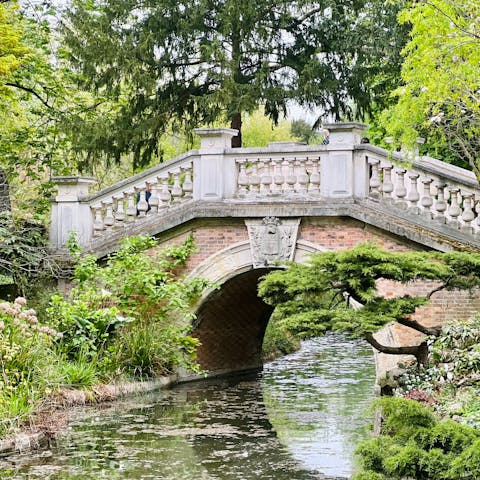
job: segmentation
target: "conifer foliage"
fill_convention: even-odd
[[[390,354],[411,354],[416,356],[419,362],[426,363],[428,353],[427,342],[413,346],[393,347],[383,345],[375,339],[374,333],[389,322],[396,322],[425,334],[436,336],[440,335],[441,327],[426,327],[411,318],[417,307],[428,302],[430,298],[422,296],[414,297],[406,295],[386,299],[377,291],[376,282],[380,279],[393,280],[403,284],[414,280],[436,280],[440,285],[434,290],[467,289],[480,285],[480,254],[457,252],[446,253],[430,252],[397,253],[385,251],[372,244],[362,244],[350,250],[339,252],[325,252],[314,254],[307,264],[290,264],[286,270],[277,270],[264,277],[259,286],[259,294],[267,303],[276,307],[274,314],[279,316],[287,329],[303,338],[321,335],[330,330],[348,332],[354,336],[364,338],[378,350]]]
[[[284,112],[292,98],[304,105],[321,107],[326,115],[337,119],[364,115],[376,100],[383,102],[387,84],[399,74],[399,52],[403,44],[402,28],[396,24],[397,5],[383,8],[383,1],[347,0],[326,0],[321,2],[300,0],[195,0],[183,1],[161,0],[139,2],[135,0],[74,0],[63,26],[64,44],[76,69],[83,74],[84,86],[118,102],[116,108],[108,112],[103,128],[85,135],[84,147],[119,158],[124,152],[133,152],[136,164],[144,164],[158,152],[158,138],[168,127],[191,129],[220,119],[241,130],[242,113],[252,112],[263,104],[266,113],[275,123]],[[234,137],[233,146],[241,146],[241,137]],[[388,31],[389,41],[381,41]]]

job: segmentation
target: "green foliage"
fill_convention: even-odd
[[[293,335],[291,331],[284,327],[279,320],[277,316],[271,316],[264,335],[262,347],[262,357],[264,361],[269,361],[274,359],[294,352],[298,350],[300,346],[299,340]]]
[[[299,119],[291,121],[291,126],[290,131],[291,135],[298,140],[307,144],[321,143],[321,137],[318,132],[315,131],[313,127],[304,120]]]
[[[438,421],[428,408],[415,401],[392,397],[385,397],[376,402],[375,407],[381,412],[382,418],[381,434],[360,444],[357,451],[363,471],[353,477],[353,480],[375,479],[384,480],[401,480],[408,476],[419,480],[449,480],[459,478],[475,479],[480,475],[480,467],[478,452],[480,437],[479,431],[452,421]]]
[[[14,70],[20,67],[24,58],[28,54],[28,49],[21,43],[21,29],[18,23],[17,16],[17,7],[16,2],[9,2],[9,5],[4,2],[0,4],[0,82],[6,77],[11,74]],[[2,97],[5,93],[5,89],[0,85],[0,94]]]
[[[14,285],[20,294],[30,289],[32,282],[43,275],[47,275],[55,270],[55,263],[47,250],[47,243],[42,226],[35,222],[15,220],[10,211],[1,211],[0,216],[0,285]]]
[[[187,335],[188,328],[180,328],[175,325],[167,325],[160,328],[156,323],[141,322],[131,326],[123,331],[121,337],[118,337],[108,351],[108,356],[105,360],[106,368],[118,375],[126,374],[140,378],[151,377],[173,373],[176,367],[186,367],[199,374],[199,369],[195,363],[196,355],[196,350],[199,344],[198,340]]]
[[[286,141],[293,141],[290,131],[290,123],[286,120],[279,121],[277,125],[274,125],[271,120],[267,117],[262,108],[246,116],[245,120],[242,127],[242,134],[243,146],[248,147],[256,147],[267,146],[269,142]]]
[[[195,249],[192,238],[188,238],[182,245],[159,250],[157,241],[151,237],[125,238],[119,250],[107,258],[106,262],[101,266],[93,255],[82,255],[73,237],[69,241],[70,250],[76,261],[74,269],[74,285],[67,297],[53,296],[50,307],[46,309],[53,326],[64,334],[58,345],[59,350],[71,360],[90,357],[99,363],[107,374],[118,375],[152,376],[164,374],[177,366],[195,369],[194,353],[197,341],[187,336],[189,320],[193,319],[192,306],[208,283],[200,279],[177,279],[175,272]]]
[[[407,368],[405,372],[399,379],[400,384],[399,393],[410,397],[413,392],[422,392],[435,409],[443,415],[455,416],[457,420],[468,425],[476,427],[480,426],[480,402],[478,402],[479,387],[480,351],[479,347],[480,337],[480,316],[464,321],[459,320],[445,325],[438,337],[430,340],[430,361],[427,366],[419,368]]]
[[[421,136],[427,137],[427,151],[432,150],[438,153],[447,153],[440,158],[448,160],[455,156],[455,163],[463,164],[468,163],[471,169],[480,176],[480,103],[478,97],[480,85],[480,37],[478,33],[480,28],[480,7],[477,0],[433,0],[410,2],[400,16],[400,20],[412,26],[411,38],[404,51],[405,58],[402,69],[403,86],[394,91],[398,103],[383,115],[382,122],[388,134],[394,137],[398,144],[414,145],[416,137]]]
[[[34,408],[36,401],[57,382],[56,373],[52,368],[56,360],[52,353],[51,346],[59,334],[52,328],[40,323],[34,310],[26,308],[26,301],[23,297],[19,297],[12,303],[4,302],[0,304],[0,434],[4,434],[13,424],[22,420]]]
[[[440,280],[445,288],[470,288],[480,284],[480,254],[456,253],[443,254],[432,252],[394,253],[385,251],[371,244],[362,244],[350,250],[338,252],[325,252],[313,254],[308,262],[302,265],[291,263],[286,270],[277,270],[264,277],[259,286],[259,294],[268,304],[273,305],[283,327],[303,338],[320,335],[329,330],[349,332],[355,336],[367,338],[386,324],[392,322],[406,322],[417,307],[426,303],[429,298],[404,296],[385,299],[377,293],[376,284],[377,279],[386,279],[404,283],[420,279]]]
[[[58,370],[61,377],[61,385],[76,388],[88,388],[99,382],[99,368],[95,361],[94,362],[90,356],[84,356],[83,359],[80,355],[77,359],[70,361],[65,361],[59,362]]]
[[[191,4],[149,0],[140,7],[127,1],[87,2],[75,0],[63,24],[63,42],[74,68],[83,75],[82,84],[110,102],[111,107],[85,122],[75,139],[92,161],[94,152],[119,160],[126,152],[133,153],[134,165],[147,165],[152,157],[161,156],[159,139],[166,130],[191,131],[192,127],[222,121],[231,122],[232,127],[241,127],[241,113],[252,113],[262,105],[266,114],[275,124],[285,113],[289,102],[294,99],[307,107],[320,106],[327,116],[342,118],[362,117],[374,104],[383,105],[388,99],[385,91],[392,83],[396,85],[399,72],[399,53],[405,41],[404,29],[396,23],[397,4],[386,6],[383,1],[348,0],[323,2],[258,0],[213,2],[201,0]]]

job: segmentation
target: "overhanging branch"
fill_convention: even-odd
[[[373,334],[370,333],[365,335],[365,339],[371,346],[377,350],[382,353],[396,355],[412,355],[417,356],[421,345],[411,346],[405,346],[399,347],[387,346],[380,343],[374,338]]]

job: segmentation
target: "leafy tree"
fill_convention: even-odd
[[[309,123],[302,119],[292,120],[290,132],[292,136],[305,143],[308,144],[312,142],[317,141],[317,143],[321,143],[319,135]]]
[[[16,2],[4,2],[0,3],[0,81],[4,81],[9,75],[21,65],[28,53],[28,49],[22,42],[22,32],[18,22]],[[0,90],[2,97],[5,95],[5,89]]]
[[[447,159],[454,155],[454,162],[463,166],[467,163],[480,179],[480,3],[476,0],[422,0],[413,2],[400,14],[400,21],[411,23],[411,38],[404,51],[405,59],[402,68],[403,85],[396,90],[397,103],[383,115],[382,122],[388,133],[394,137],[399,144],[413,145],[417,136],[427,136],[427,151],[435,151]]]
[[[348,332],[357,337],[363,337],[377,350],[390,354],[413,354],[421,364],[427,363],[428,349],[426,340],[419,345],[396,347],[382,345],[373,334],[389,322],[395,322],[428,335],[439,335],[441,327],[426,327],[409,317],[417,307],[428,302],[428,297],[412,297],[407,295],[395,298],[384,298],[376,291],[376,280],[387,279],[403,283],[419,279],[439,280],[441,284],[437,289],[469,288],[480,285],[480,254],[455,252],[442,254],[434,252],[395,253],[384,251],[372,244],[364,244],[347,251],[318,253],[313,255],[307,264],[289,264],[287,269],[274,271],[265,276],[259,286],[259,294],[269,304],[275,306],[274,315],[278,315],[287,329],[304,338],[321,335],[330,330]],[[349,308],[352,304],[359,308]]]
[[[294,141],[290,133],[290,123],[284,119],[279,121],[277,125],[272,124],[272,121],[267,117],[265,115],[262,109],[260,109],[249,115],[247,115],[243,124],[243,132],[242,136],[243,140],[243,145],[246,147],[258,147],[267,146],[269,142],[288,141]]]
[[[83,76],[83,85],[117,103],[102,119],[102,128],[95,128],[95,122],[79,132],[78,144],[84,151],[108,155],[118,160],[125,152],[133,152],[135,165],[148,163],[151,157],[159,154],[159,137],[168,129],[189,131],[194,127],[222,119],[241,131],[243,113],[253,112],[262,104],[268,116],[275,122],[286,112],[288,102],[293,99],[306,106],[322,108],[326,116],[338,118],[362,117],[375,103],[382,104],[386,101],[385,89],[397,81],[399,72],[398,55],[405,37],[396,22],[397,5],[385,6],[383,0],[327,0],[321,3],[313,1],[229,0],[174,2],[170,0],[138,2],[132,0],[110,1],[92,1],[74,0],[63,26],[64,44],[69,51],[72,64]],[[241,137],[236,137],[232,145],[241,146]]]

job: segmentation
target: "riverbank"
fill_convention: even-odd
[[[77,407],[115,401],[127,395],[139,393],[145,393],[173,385],[178,381],[177,375],[171,375],[152,380],[104,385],[98,385],[86,390],[63,389],[46,398],[43,402],[20,427],[17,431],[0,440],[0,458],[30,449],[40,448],[46,445],[60,433],[68,427],[69,419],[71,413],[70,409]]]

